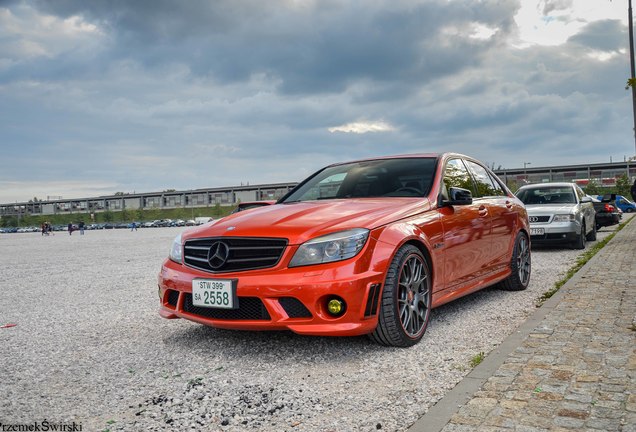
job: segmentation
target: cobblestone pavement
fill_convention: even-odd
[[[465,404],[456,401],[460,406],[447,422],[441,423],[443,432],[486,431],[611,431],[636,432],[636,222],[631,221],[573,278],[551,299],[552,305],[544,317],[535,323],[529,332],[486,380]],[[411,430],[440,430],[427,421],[425,415]]]

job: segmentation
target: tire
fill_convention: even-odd
[[[593,224],[593,228],[591,232],[590,233],[586,235],[586,240],[589,241],[593,241],[597,240],[597,228],[595,224]]]
[[[578,249],[580,250],[585,248],[586,235],[585,234],[585,223],[583,222],[582,224],[581,231],[577,236],[572,246],[573,249]]]
[[[430,318],[432,298],[432,282],[429,264],[419,249],[411,245],[404,245],[398,250],[389,267],[383,289],[377,328],[368,336],[374,341],[383,345],[399,347],[408,347],[414,345],[420,341],[426,330]]]
[[[629,209],[626,209],[627,214],[628,213],[631,213],[635,210],[631,208],[627,208]]]
[[[598,224],[596,224],[596,229],[597,231],[601,229],[602,227],[602,225]]]
[[[525,233],[519,232],[515,240],[515,244],[513,250],[510,267],[512,272],[508,278],[499,283],[498,287],[503,290],[510,291],[521,291],[526,289],[529,284],[531,272],[531,257],[530,244],[528,238]]]

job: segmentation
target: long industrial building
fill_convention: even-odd
[[[34,202],[23,202],[4,204],[0,204],[0,216],[37,215],[47,215],[77,213],[96,213],[108,210],[115,211],[145,209],[143,210],[199,207],[230,206],[242,202],[279,199],[297,184],[295,183],[277,183],[271,184],[201,189],[182,191],[171,191],[144,193],[124,194],[86,198],[46,200]]]
[[[494,171],[506,184],[510,185],[515,184],[519,186],[532,183],[553,182],[575,182],[582,186],[586,185],[592,180],[600,186],[611,187],[616,185],[616,179],[625,174],[632,183],[636,177],[636,161],[626,161],[624,162],[616,162],[604,163],[546,167],[530,167],[511,169],[499,169]]]
[[[171,191],[127,194],[73,199],[61,199],[31,202],[21,202],[0,204],[0,216],[43,215],[102,212],[108,210],[115,211],[145,209],[194,207],[232,206],[240,202],[279,199],[298,183],[292,182],[269,184],[201,189],[182,191]],[[593,179],[599,186],[610,187],[616,185],[616,179],[622,175],[627,175],[631,183],[636,179],[636,161],[544,167],[531,167],[495,170],[496,174],[509,185],[520,186],[524,184],[558,181],[575,182],[583,186]]]

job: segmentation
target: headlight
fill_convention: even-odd
[[[575,216],[572,214],[558,214],[554,216],[553,221],[554,222],[572,222],[575,220]]]
[[[358,228],[350,230],[339,232],[316,238],[303,243],[296,252],[288,267],[294,267],[317,264],[332,262],[343,260],[353,257],[359,253],[365,244],[370,230]]]
[[[182,260],[182,253],[181,234],[180,234],[175,237],[175,238],[170,249],[169,256],[170,259],[180,264],[181,264]]]

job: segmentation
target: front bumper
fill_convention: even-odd
[[[620,223],[620,214],[616,213],[597,213],[595,217],[595,222],[598,227],[603,227],[615,225]]]
[[[271,269],[238,273],[212,274],[203,272],[166,260],[163,264],[159,277],[160,315],[168,319],[181,318],[213,327],[242,330],[289,330],[300,334],[330,336],[352,336],[370,333],[377,327],[377,315],[384,273],[371,270],[357,273],[355,260],[347,265],[342,262],[311,267]],[[215,309],[192,305],[192,282],[193,278],[226,279],[237,279],[238,309]],[[336,318],[327,311],[327,302],[334,297],[343,300],[346,306],[345,312]]]
[[[581,224],[575,220],[571,222],[536,223],[534,224],[530,223],[531,233],[531,240],[533,244],[550,243],[569,243],[576,240],[581,231]],[[536,234],[534,229],[543,229],[543,234]]]

